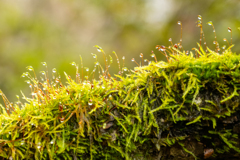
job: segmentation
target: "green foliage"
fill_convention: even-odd
[[[147,146],[156,146],[152,149],[157,152],[163,148],[171,147],[177,144],[188,154],[197,159],[196,155],[184,145],[183,141],[190,136],[200,141],[205,139],[212,140],[212,135],[217,135],[226,148],[220,148],[216,145],[217,152],[222,153],[231,149],[240,152],[233,139],[238,139],[238,135],[234,134],[231,130],[226,130],[220,125],[225,118],[235,115],[239,112],[239,84],[240,56],[231,51],[231,46],[220,54],[207,48],[205,52],[200,44],[198,49],[195,48],[195,56],[191,51],[189,55],[185,51],[181,51],[181,43],[177,46],[168,47],[160,46],[155,47],[168,58],[168,62],[150,62],[145,66],[140,66],[128,71],[118,63],[120,73],[113,78],[109,73],[112,57],[108,58],[101,47],[95,46],[105,59],[105,66],[101,66],[96,59],[94,71],[89,74],[89,69],[85,67],[86,75],[82,74],[84,69],[82,63],[80,70],[76,62],[71,63],[76,67],[76,77],[72,78],[65,73],[67,85],[63,84],[60,76],[53,70],[51,80],[45,62],[46,71],[41,72],[43,76],[38,79],[32,66],[26,68],[34,74],[26,72],[22,76],[28,78],[27,82],[31,89],[31,99],[23,94],[24,103],[19,100],[14,104],[10,103],[5,95],[1,92],[6,107],[1,106],[0,125],[0,156],[4,158],[21,159],[104,159],[110,158],[115,159],[133,159],[137,156],[147,159],[152,152]],[[192,134],[199,131],[201,127],[206,127],[205,133],[200,135]],[[98,72],[99,80],[94,80],[96,69]],[[117,54],[114,54],[118,60]]]

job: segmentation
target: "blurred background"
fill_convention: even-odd
[[[133,0],[129,1],[123,0],[28,0],[0,0],[0,88],[6,95],[11,102],[17,101],[16,95],[20,95],[20,89],[28,96],[30,95],[30,89],[26,83],[27,78],[21,78],[22,73],[27,71],[26,66],[32,66],[39,77],[39,72],[46,69],[40,62],[47,62],[49,72],[55,67],[58,73],[62,76],[64,71],[74,78],[75,68],[69,63],[74,62],[80,64],[79,54],[83,59],[83,65],[92,71],[95,60],[91,53],[97,54],[100,62],[104,64],[102,56],[93,46],[98,45],[102,47],[106,54],[112,56],[114,65],[109,69],[114,73],[118,73],[118,67],[116,64],[116,59],[111,51],[116,51],[120,60],[125,55],[125,66],[132,70],[136,64],[130,60],[134,57],[137,62],[141,61],[139,56],[142,52],[145,59],[153,60],[150,56],[152,49],[159,60],[166,60],[155,48],[156,45],[170,45],[169,38],[172,38],[173,43],[178,43],[180,38],[181,33],[180,26],[176,23],[181,20],[183,27],[183,46],[185,50],[191,50],[199,42],[200,34],[200,28],[196,27],[197,23],[197,16],[201,15],[203,19],[203,28],[207,45],[214,50],[214,35],[212,27],[206,23],[212,21],[216,31],[217,37],[220,47],[228,44],[222,40],[226,37],[230,43],[231,35],[228,31],[228,27],[232,28],[234,46],[233,51],[240,52],[240,46],[238,45],[240,40],[240,32],[237,27],[240,27],[240,4],[239,0],[204,0],[200,1],[186,0]],[[61,80],[65,81],[64,76]]]

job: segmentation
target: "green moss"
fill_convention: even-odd
[[[149,159],[160,156],[166,159],[173,155],[170,147],[179,146],[187,156],[197,158],[196,150],[188,147],[185,143],[187,139],[195,139],[216,150],[214,156],[233,149],[236,153],[240,153],[238,138],[238,134],[233,133],[233,126],[226,122],[230,118],[239,116],[240,56],[231,51],[232,45],[220,54],[207,48],[204,52],[199,42],[199,48],[195,50],[195,56],[191,51],[189,54],[174,45],[169,48],[159,46],[155,47],[167,57],[168,62],[152,62],[145,66],[140,66],[128,72],[125,76],[121,73],[128,69],[119,65],[120,73],[113,78],[109,73],[109,67],[112,57],[109,63],[106,55],[100,47],[96,46],[105,58],[105,67],[100,66],[97,60],[93,73],[91,74],[83,75],[83,65],[79,71],[77,63],[71,63],[76,66],[76,76],[75,80],[65,73],[67,85],[63,85],[60,78],[53,69],[53,77],[51,81],[48,72],[42,72],[44,78],[38,80],[32,67],[27,67],[28,71],[33,71],[33,77],[27,72],[22,75],[28,77],[32,92],[32,97],[28,98],[23,94],[24,103],[20,101],[14,104],[10,103],[1,91],[6,107],[1,106],[0,125],[0,156],[4,158],[21,159],[140,159]],[[93,76],[98,68],[100,80],[89,80],[89,76]],[[170,149],[170,154],[161,152]],[[47,64],[43,64],[47,69]]]

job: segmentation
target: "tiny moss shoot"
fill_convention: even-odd
[[[214,26],[211,21],[207,23],[213,27],[215,50],[211,49],[207,46],[202,26],[202,18],[199,14],[197,25],[200,29],[200,40],[197,47],[190,52],[183,49],[182,42],[182,22],[177,22],[181,27],[181,35],[180,42],[175,44],[169,38],[170,46],[157,45],[156,49],[167,58],[167,62],[157,60],[155,53],[152,50],[153,61],[145,59],[140,53],[141,62],[139,64],[133,57],[132,61],[138,66],[131,70],[125,67],[125,56],[121,63],[116,53],[112,52],[116,58],[119,71],[114,76],[109,73],[109,68],[113,62],[113,58],[105,53],[101,47],[95,46],[99,52],[104,56],[104,63],[103,67],[98,61],[97,54],[92,54],[95,61],[93,70],[90,74],[89,68],[84,67],[80,56],[80,67],[74,62],[70,63],[76,68],[76,74],[73,78],[65,73],[66,86],[62,81],[55,68],[49,73],[47,63],[43,63],[47,70],[41,71],[42,77],[38,78],[32,66],[27,67],[28,72],[23,73],[22,77],[27,77],[26,82],[31,90],[31,97],[27,97],[22,93],[22,101],[18,95],[18,101],[11,104],[2,91],[0,92],[4,101],[1,106],[0,125],[0,158],[5,159],[44,159],[48,160],[63,159],[84,160],[89,159],[93,160],[104,159],[171,159],[171,157],[186,159],[192,158],[196,159],[200,158],[219,157],[228,152],[233,152],[236,157],[240,155],[239,133],[233,126],[240,121],[239,109],[240,79],[240,56],[232,51],[232,28],[227,28],[231,35],[230,44],[226,38],[222,39],[229,44],[220,48]],[[193,147],[189,147],[189,143],[196,142],[203,145]]]

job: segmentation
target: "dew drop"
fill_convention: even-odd
[[[87,73],[89,70],[89,68],[86,68]]]
[[[20,144],[23,145],[24,145],[25,141],[23,139]]]
[[[96,50],[99,52],[101,52],[101,49],[99,48]]]
[[[155,54],[151,54],[151,57],[155,57]]]
[[[169,38],[170,43],[172,40],[172,38]]]
[[[96,54],[91,53],[93,56],[93,58],[97,58]]]
[[[54,73],[56,73],[56,68],[53,68],[52,71]]]
[[[147,59],[144,59],[144,62],[147,62]]]
[[[134,63],[135,59],[133,57],[131,61],[133,61]]]
[[[181,21],[178,21],[177,24],[180,25],[181,25]]]
[[[123,70],[126,71],[127,71],[127,67],[124,67]]]
[[[54,144],[54,140],[52,140],[51,139],[50,144]]]
[[[211,25],[212,25],[212,21],[210,21],[206,24]]]
[[[228,32],[232,32],[232,30],[229,26],[228,28]]]
[[[216,44],[216,41],[213,41],[213,44]]]
[[[165,46],[162,45],[160,48],[161,51],[165,51],[166,47],[165,49]]]
[[[91,98],[88,103],[89,107],[90,106],[93,104]]]
[[[215,29],[212,31],[215,32]]]
[[[122,58],[124,61],[125,57],[125,56],[123,56]]]
[[[141,59],[143,56],[143,54],[141,52],[140,55]]]
[[[105,89],[105,86],[102,86],[102,89]]]
[[[226,37],[225,39],[224,37],[223,41],[227,41]]]
[[[41,147],[41,143],[39,142],[37,146],[38,149],[42,148]]]

